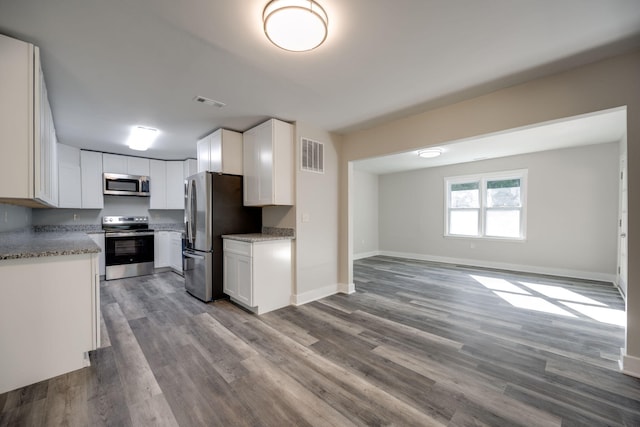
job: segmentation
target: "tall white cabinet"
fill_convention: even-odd
[[[0,36],[0,141],[11,141],[0,144],[0,202],[8,202],[30,206],[58,206],[57,138],[40,63],[39,50],[35,45],[2,35]]]
[[[275,119],[271,119],[247,131],[243,135],[244,196],[244,206],[294,205],[294,192],[293,125]]]
[[[184,161],[172,161],[150,160],[150,200],[150,209],[184,209]]]
[[[90,151],[81,150],[80,155],[81,177],[82,208],[87,209],[103,209],[104,205],[103,188],[103,162],[102,153]]]
[[[58,175],[59,186],[58,207],[63,208],[82,208],[81,176],[80,149],[62,144],[58,144]]]

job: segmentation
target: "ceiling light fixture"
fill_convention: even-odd
[[[442,154],[442,150],[437,148],[433,148],[435,149],[426,149],[418,151],[417,155],[423,158],[434,158],[439,156]]]
[[[157,129],[150,128],[141,126],[133,127],[127,141],[129,148],[134,150],[143,151],[147,150],[151,145],[151,144],[158,134],[159,133]]]
[[[297,52],[309,51],[321,45],[327,37],[328,17],[323,8],[316,2],[312,0],[272,0],[266,6],[263,12],[264,31],[268,39],[277,46],[285,50]]]

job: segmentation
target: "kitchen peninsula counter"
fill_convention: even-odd
[[[102,249],[87,235],[87,231],[38,231],[38,229],[26,229],[24,230],[5,232],[0,233],[0,260],[20,259],[55,256],[99,253]]]
[[[233,240],[251,243],[279,240],[295,240],[295,233],[293,229],[287,228],[263,227],[262,233],[235,234],[221,235],[223,239]]]

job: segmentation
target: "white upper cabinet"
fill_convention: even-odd
[[[184,174],[183,161],[166,161],[166,209],[176,209],[174,210],[184,209],[184,179],[183,172]]]
[[[193,175],[199,172],[198,169],[198,161],[195,159],[186,159],[183,163],[183,178],[186,180],[188,177]]]
[[[228,174],[239,175],[243,175],[243,166],[242,155],[243,149],[242,134],[237,132],[224,129],[218,129],[209,135],[201,139],[197,143],[197,156],[198,172],[208,171]]]
[[[172,161],[150,160],[150,181],[151,185],[150,194],[150,209],[184,209],[184,166],[183,161]]]
[[[104,153],[103,156],[103,171],[106,173],[127,174],[131,175],[150,176],[150,159],[144,158],[120,155],[108,154]]]
[[[58,207],[63,208],[82,208],[81,172],[80,149],[62,144],[58,144],[57,148],[58,156],[58,178],[59,188]]]
[[[149,176],[150,180],[150,200],[149,209],[167,209],[166,196],[166,187],[167,183],[166,176],[166,162],[161,160],[150,160],[150,172]]]
[[[0,201],[30,206],[57,206],[58,198],[57,140],[43,75],[40,66],[39,50],[36,46],[0,34]]]
[[[293,184],[294,180],[293,153],[293,125],[275,119],[271,119],[245,132],[243,136],[244,200],[245,206],[294,205],[294,200]]]
[[[103,186],[103,155],[99,152],[81,150],[80,155],[81,182],[82,202],[82,208],[89,209],[101,209],[104,207]]]
[[[127,168],[128,172],[127,173],[132,175],[149,176],[150,174],[150,163],[149,159],[137,157],[127,157]]]

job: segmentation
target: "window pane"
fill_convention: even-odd
[[[466,235],[473,236],[478,235],[478,222],[479,210],[475,209],[466,209],[464,210],[458,210],[450,211],[449,234],[460,235]]]
[[[520,186],[520,179],[510,179],[508,180],[503,180],[487,181],[487,207],[521,207]]]
[[[465,183],[451,184],[450,191],[450,208],[479,208],[479,182],[471,182],[469,183]]]
[[[520,210],[505,210],[502,209],[498,210],[486,210],[486,228],[485,233],[487,236],[498,237],[509,237],[516,238],[520,237]]]

